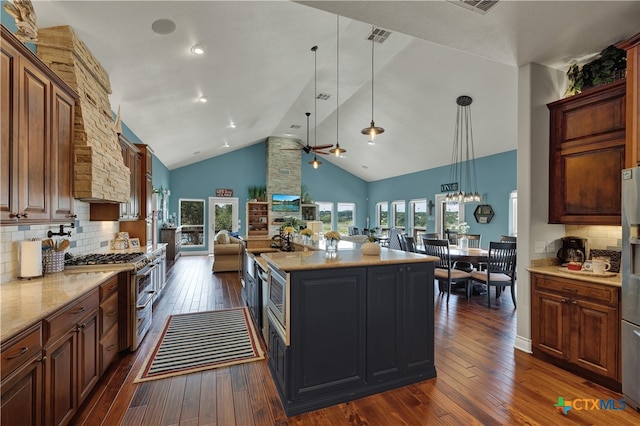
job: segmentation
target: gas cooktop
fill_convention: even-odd
[[[143,267],[151,260],[147,254],[139,253],[102,253],[98,254],[89,254],[71,257],[65,260],[65,267],[74,267],[100,265],[131,264],[135,269],[139,269]]]

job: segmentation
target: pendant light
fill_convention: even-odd
[[[337,27],[336,58],[336,108],[336,147],[329,151],[337,157],[340,157],[341,154],[346,153],[346,149],[340,148],[338,134],[339,136],[339,15],[336,15],[337,19]]]
[[[456,124],[454,134],[453,148],[451,161],[450,178],[450,182],[457,183],[458,187],[455,191],[447,194],[446,197],[447,202],[455,204],[461,202],[480,202],[481,200],[477,187],[477,181],[471,119],[470,106],[473,100],[468,96],[459,96],[456,100],[457,105]]]
[[[371,42],[371,81],[372,90],[371,91],[371,96],[372,100],[371,103],[372,119],[369,127],[362,129],[361,133],[370,136],[370,140],[374,140],[376,135],[378,135],[384,132],[384,128],[376,126],[373,118],[374,114],[374,41],[375,37],[374,34],[375,30],[372,24],[372,32],[370,36]]]
[[[317,54],[318,46],[312,46],[311,50],[314,54],[314,147],[317,147]],[[316,170],[322,162],[317,159],[317,155],[314,148],[314,159],[309,162]]]

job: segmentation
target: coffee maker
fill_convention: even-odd
[[[570,262],[583,262],[587,259],[588,240],[585,238],[568,236],[561,238],[562,245],[557,254],[557,256],[563,264]]]

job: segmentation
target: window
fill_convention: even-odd
[[[416,200],[410,200],[410,218],[411,222],[412,234],[415,240],[418,241],[418,233],[425,233],[427,224],[427,204],[426,199],[420,199]]]
[[[378,227],[384,228],[388,228],[388,202],[377,202],[376,205],[376,223]]]
[[[340,234],[344,235],[348,235],[348,227],[355,225],[354,221],[355,213],[355,203],[337,203],[337,229]]]
[[[438,206],[436,213],[436,232],[443,236],[446,229],[456,230],[459,223],[465,221],[464,208],[465,206],[463,202],[459,203],[447,203],[446,198],[446,194],[436,194],[436,206]]]
[[[333,208],[333,203],[323,202],[315,202],[318,206],[318,220],[323,221],[323,233],[325,233],[332,230]]]
[[[513,191],[510,193],[509,212],[509,235],[513,236],[517,236],[517,191]]]
[[[204,212],[205,200],[197,199],[179,199],[179,210],[180,226],[182,226],[182,236],[181,245],[186,246],[204,246],[204,222],[205,224]]]
[[[393,226],[396,228],[404,229],[406,225],[406,204],[404,200],[400,201],[392,201],[393,222]]]

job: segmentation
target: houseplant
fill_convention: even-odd
[[[581,67],[577,64],[571,65],[566,74],[569,80],[569,83],[565,95],[568,96],[574,95],[582,92],[582,90],[619,80],[625,76],[626,64],[626,51],[611,45],[600,52],[597,58],[585,64]]]
[[[339,232],[333,230],[323,234],[326,240],[325,245],[325,255],[329,258],[333,258],[337,257],[337,251],[339,242],[341,238]]]
[[[371,256],[375,256],[380,255],[381,251],[381,246],[375,242],[375,238],[373,237],[373,233],[366,239],[368,240],[363,243],[361,247],[361,251],[363,255]]]

